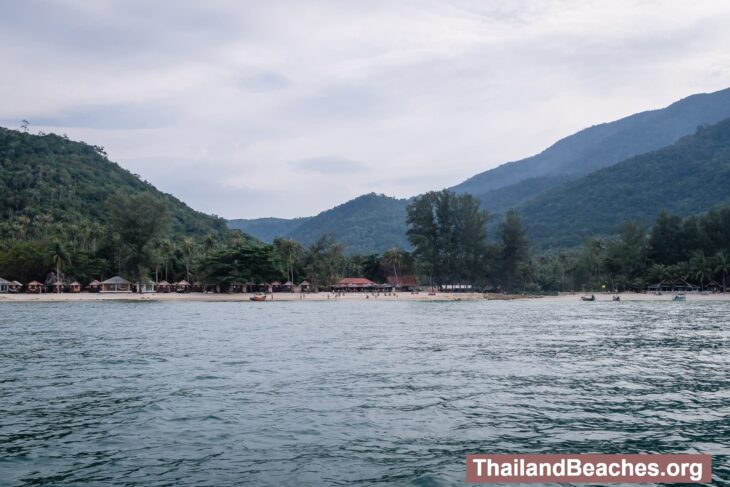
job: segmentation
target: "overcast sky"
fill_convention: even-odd
[[[560,138],[591,125],[665,105],[693,93],[715,91],[730,86],[730,1],[454,1],[194,1],[19,1],[0,2],[0,124],[16,129],[23,118],[31,121],[31,131],[51,131],[106,147],[110,158],[197,209],[227,217],[308,216],[370,191],[403,197],[453,185],[480,171],[539,152]]]

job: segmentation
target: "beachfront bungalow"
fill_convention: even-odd
[[[171,285],[168,281],[164,280],[162,280],[156,284],[156,292],[161,293],[167,293],[171,292]]]
[[[413,275],[408,275],[400,276],[390,275],[386,278],[388,284],[398,291],[410,291],[414,290],[418,288],[418,283]]]
[[[281,290],[281,282],[277,280],[275,280],[270,284],[271,292],[280,292]]]
[[[672,292],[672,285],[673,281],[665,279],[657,283],[652,284],[647,287],[647,292],[654,294],[659,294],[667,292]]]
[[[202,282],[197,281],[193,283],[192,287],[192,291],[195,292],[201,293],[205,292],[205,286]]]
[[[665,279],[657,283],[648,286],[647,291],[654,294],[669,293],[691,293],[700,291],[700,287],[693,284],[689,283],[683,278],[677,279]]]
[[[102,282],[101,285],[101,293],[125,293],[132,292],[132,283],[123,278],[119,276],[115,276]]]
[[[711,280],[705,287],[705,290],[710,292],[715,293],[723,292],[723,286],[715,280]]]
[[[96,293],[100,292],[101,288],[101,282],[97,280],[94,280],[87,286],[87,290],[92,293]]]
[[[374,292],[383,290],[383,286],[377,284],[366,278],[343,278],[331,287],[333,292]]]
[[[10,288],[11,282],[4,279],[0,277],[0,293],[8,293]]]
[[[226,292],[230,294],[233,293],[242,293],[246,292],[248,284],[247,283],[233,282],[233,283],[228,284]]]
[[[299,288],[299,292],[309,292],[311,289],[311,284],[309,281],[305,280],[301,282],[298,287]]]
[[[63,293],[65,289],[65,285],[63,281],[55,280],[49,285],[53,293]]]
[[[27,291],[28,293],[37,294],[45,292],[45,286],[44,284],[37,281],[31,281],[27,286]]]
[[[141,279],[137,284],[137,293],[155,293],[155,283],[150,279]]]
[[[80,293],[81,291],[81,285],[78,281],[74,281],[67,287],[69,287],[69,291],[72,293]]]
[[[21,292],[23,286],[21,282],[16,281],[12,281],[8,287],[8,291],[11,293],[17,293]]]
[[[286,281],[286,282],[282,284],[280,289],[282,293],[283,292],[292,292],[294,286],[292,282],[290,281]]]
[[[450,284],[446,285],[440,285],[440,292],[464,293],[475,292],[474,287],[470,284]]]
[[[186,280],[182,280],[174,284],[175,292],[180,293],[185,293],[190,292],[191,286]]]

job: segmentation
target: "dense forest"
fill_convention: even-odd
[[[650,224],[662,209],[682,215],[696,214],[730,202],[730,119],[715,125],[698,128],[697,132],[668,147],[624,161],[553,189],[518,208],[530,230],[530,238],[541,248],[569,247],[579,244],[587,237],[598,234],[609,235],[616,233],[624,222],[630,220]]]
[[[183,254],[186,240],[205,239],[223,241],[229,234],[225,220],[194,211],[173,196],[160,192],[151,185],[107,159],[103,148],[69,140],[65,137],[52,134],[33,134],[0,128],[0,270],[2,275],[26,282],[32,279],[43,281],[56,265],[48,265],[54,260],[70,275],[85,281],[124,272],[135,278],[140,273],[150,274],[156,263]]]
[[[224,291],[237,283],[309,280],[314,289],[326,289],[342,277],[364,277],[383,283],[389,275],[416,276],[420,284],[436,286],[457,285],[497,292],[546,293],[589,290],[641,291],[654,282],[683,279],[702,287],[725,288],[730,267],[730,207],[721,207],[702,214],[685,216],[665,211],[653,222],[625,220],[613,236],[589,235],[580,245],[547,250],[529,244],[530,227],[516,211],[507,211],[497,223],[476,197],[446,190],[427,193],[409,201],[394,200],[404,205],[407,240],[404,245],[395,244],[379,252],[353,251],[332,232],[305,243],[290,237],[278,237],[266,244],[238,230],[229,230],[221,219],[198,213],[106,159],[103,149],[54,135],[34,135],[2,129],[0,137],[0,276],[8,280],[52,282],[58,275],[65,283],[73,279],[84,283],[117,275],[133,280],[147,279],[209,283]],[[694,171],[706,166],[705,175],[713,168],[723,177],[730,159],[730,121],[707,128],[669,148],[634,159],[625,170],[651,177],[661,168],[669,174],[699,185],[693,170],[681,173],[690,152]],[[684,198],[667,207],[684,210],[689,200]],[[359,202],[366,204],[379,195],[368,195]],[[714,180],[704,187],[721,191]],[[363,239],[380,238],[372,234],[362,234]],[[696,198],[707,198],[698,188]],[[332,225],[341,220],[332,214]],[[667,186],[654,188],[661,193]]]
[[[346,246],[346,253],[353,254],[379,253],[394,246],[408,247],[409,243],[405,234],[406,222],[406,207],[409,201],[371,193],[356,198],[312,217],[291,219],[265,218],[248,220],[242,219],[229,221],[229,226],[251,234],[267,242],[272,242],[277,236],[294,239],[305,244],[311,244],[324,235],[333,235]]]

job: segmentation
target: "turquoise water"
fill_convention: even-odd
[[[692,303],[573,303],[532,300],[504,302],[417,302],[121,303],[0,303],[0,485],[406,485],[462,485],[467,452],[562,453],[701,452],[715,454],[714,485],[730,485],[730,303],[710,302]]]

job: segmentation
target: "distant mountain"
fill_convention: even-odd
[[[406,207],[409,201],[371,193],[359,197],[309,219],[291,232],[290,236],[301,242],[308,244],[328,233],[334,234],[338,241],[345,244],[347,253],[360,254],[381,252],[395,246],[406,248],[411,247],[405,235],[406,223]]]
[[[567,179],[578,177],[634,156],[664,147],[695,131],[699,125],[712,124],[730,117],[730,88],[712,93],[691,95],[662,109],[643,112],[612,122],[598,125],[585,129],[561,140],[539,154],[522,160],[507,163],[474,176],[450,189],[459,192],[468,192],[478,196],[485,202],[484,207],[496,210],[510,207],[503,201],[508,201],[514,205],[523,202],[560,183],[562,178]],[[490,192],[500,189],[499,193],[490,196]],[[541,183],[535,179],[546,177]]]
[[[229,228],[240,230],[251,235],[255,235],[259,239],[270,244],[277,236],[289,236],[296,228],[312,219],[312,217],[306,217],[290,219],[276,218],[269,217],[267,218],[245,219],[236,219],[227,221]]]
[[[325,234],[334,234],[338,241],[346,245],[345,252],[351,254],[363,254],[381,252],[395,246],[406,248],[410,246],[405,235],[405,208],[408,201],[372,193],[359,197],[312,217],[291,219],[266,218],[247,220],[229,220],[229,227],[240,229],[266,242],[271,242],[276,236],[291,237],[304,244],[310,244]]]
[[[695,132],[699,126],[717,123],[730,117],[730,88],[713,93],[692,95],[665,108],[640,113],[612,122],[590,127],[559,141],[541,153],[523,160],[507,163],[479,174],[452,188],[455,192],[469,192],[481,199],[482,207],[497,215],[491,222],[492,227],[499,221],[499,214],[510,208],[535,208],[527,204],[544,194],[565,187],[586,175],[632,157],[666,147]],[[395,244],[407,247],[405,219],[405,208],[407,201],[373,195],[367,195],[301,222],[275,219],[250,220],[230,225],[246,228],[252,235],[268,240],[281,231],[306,243],[332,230],[341,238],[346,238],[351,252],[376,252]],[[548,236],[536,229],[533,237],[545,240]],[[567,241],[572,239],[555,236],[551,241]]]
[[[100,148],[52,134],[44,135],[34,135],[0,127],[0,240],[10,232],[26,232],[29,224],[46,225],[59,225],[71,228],[92,225],[106,225],[108,221],[108,212],[104,202],[118,190],[130,196],[148,191],[165,201],[172,217],[172,235],[203,235],[207,233],[227,232],[226,220],[195,211],[173,196],[159,191],[152,185],[107,159]]]
[[[577,244],[590,235],[615,233],[623,222],[631,220],[651,223],[663,208],[680,216],[698,213],[730,202],[730,119],[718,124],[701,128],[694,134],[683,138],[669,147],[631,158],[548,191],[518,208],[528,229],[531,240],[540,247],[563,247]]]
[[[518,183],[490,191],[484,194],[475,195],[480,200],[482,208],[486,209],[493,214],[499,214],[516,207],[535,196],[548,190],[561,185],[576,178],[576,176],[563,175],[547,176],[527,179]]]

